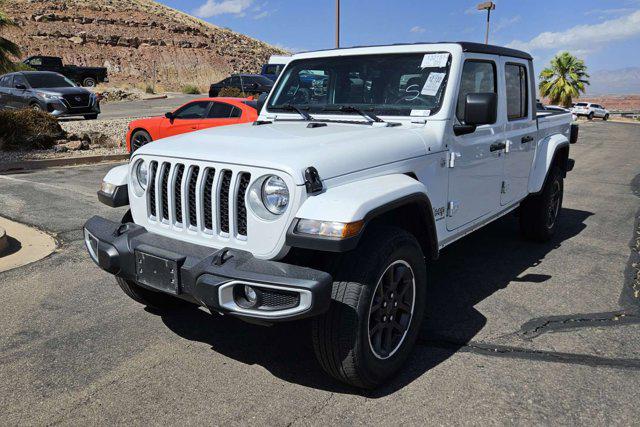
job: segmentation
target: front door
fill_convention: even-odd
[[[504,141],[504,116],[502,104],[498,101],[498,111],[496,123],[478,126],[474,132],[466,135],[452,137],[450,143],[449,178],[447,220],[447,230],[454,230],[497,211],[499,207],[504,155],[503,150],[499,148]],[[463,68],[458,96],[455,122],[464,123],[464,110],[466,95],[472,93],[497,93],[499,100],[504,97],[499,84],[497,71],[500,64],[500,57],[491,55],[474,54],[467,56]]]
[[[209,101],[195,101],[185,105],[174,112],[174,118],[171,120],[164,118],[161,123],[160,128],[160,138],[163,138],[198,130],[201,122],[208,114],[210,103]]]
[[[532,101],[532,87],[530,83],[530,78],[532,71],[528,61],[509,58],[502,58],[502,67],[504,71],[506,108],[505,141],[507,145],[504,156],[504,174],[501,186],[501,205],[506,205],[522,200],[528,193],[528,181],[537,142],[537,124]]]

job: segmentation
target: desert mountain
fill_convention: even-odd
[[[167,89],[176,89],[187,84],[194,84],[203,88],[233,72],[257,72],[272,54],[281,54],[286,52],[260,41],[213,25],[150,0],[14,0],[5,3],[5,10],[19,26],[10,30],[6,36],[21,46],[24,56],[37,55],[61,56],[66,63],[87,66],[107,66],[111,81],[148,84],[155,78],[157,83]]]

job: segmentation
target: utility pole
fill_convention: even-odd
[[[477,5],[477,10],[487,10],[486,30],[485,43],[486,44],[488,44],[489,39],[490,25],[490,15],[492,10],[495,10],[496,6],[494,2],[492,1],[486,1],[488,2],[484,2]]]
[[[335,9],[336,17],[335,38],[335,47],[338,48],[340,47],[340,0],[336,0],[336,11]]]

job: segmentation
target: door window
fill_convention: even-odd
[[[490,61],[467,60],[464,65],[458,99],[456,116],[460,122],[464,122],[464,113],[465,101],[468,94],[479,93],[497,93],[497,89],[496,68],[494,63]]]
[[[507,112],[509,120],[516,120],[528,117],[528,83],[526,67],[520,64],[506,64],[505,71],[507,103]]]
[[[18,85],[23,85],[26,87],[28,87],[26,79],[21,75],[15,75],[13,80],[13,87],[15,87]]]
[[[205,101],[203,102],[194,102],[186,105],[180,108],[174,115],[176,119],[203,119],[207,114],[210,102]]]
[[[215,102],[209,112],[207,117],[209,118],[226,119],[232,117],[232,113],[234,108],[234,106],[225,103],[219,102]]]

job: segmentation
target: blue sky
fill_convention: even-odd
[[[640,0],[496,0],[497,8],[492,14],[491,43],[516,47],[529,51],[536,59],[538,69],[560,50],[569,50],[584,58],[591,71],[640,66]],[[404,42],[454,40],[483,41],[486,15],[474,9],[479,0],[342,0],[342,46],[381,44]],[[164,4],[189,13],[215,24],[294,51],[314,50],[334,47],[334,0],[159,0]]]

